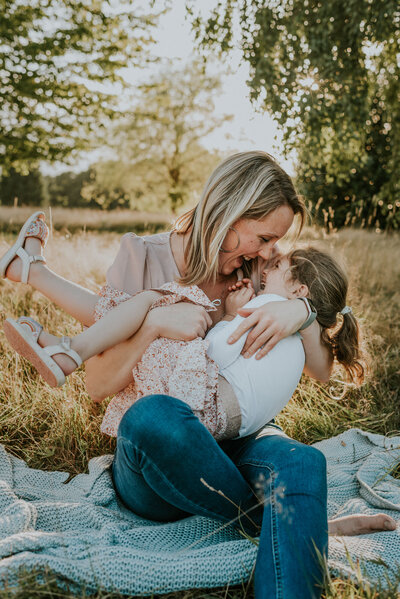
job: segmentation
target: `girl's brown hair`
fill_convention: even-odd
[[[309,247],[302,249],[296,249],[289,253],[288,258],[291,265],[291,278],[307,286],[309,290],[308,296],[312,301],[318,313],[317,320],[322,328],[321,337],[324,343],[330,347],[334,356],[344,367],[350,379],[359,384],[363,381],[365,372],[360,347],[360,331],[358,323],[352,312],[341,314],[341,312],[346,305],[346,299],[348,288],[348,280],[344,271],[330,255],[315,248]]]
[[[186,271],[179,281],[182,285],[198,284],[204,281],[215,281],[218,273],[218,258],[224,240],[230,228],[240,218],[256,219],[263,218],[280,206],[287,205],[300,217],[300,231],[304,223],[306,211],[303,201],[298,195],[290,178],[268,153],[260,151],[250,151],[235,154],[226,159],[214,170],[206,184],[198,205],[181,216],[175,223],[175,230],[179,233],[190,232],[185,254]],[[250,263],[243,266],[253,267]]]

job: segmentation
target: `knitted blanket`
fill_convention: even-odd
[[[248,580],[253,569],[257,547],[231,527],[203,517],[190,517],[175,523],[161,524],[139,518],[125,508],[117,501],[110,476],[111,455],[91,459],[88,474],[80,474],[67,483],[68,473],[46,472],[29,468],[24,462],[10,455],[0,445],[0,585],[17,585],[19,569],[49,569],[60,580],[67,580],[71,590],[93,592],[100,588],[106,591],[133,595],[165,593],[175,590],[233,585]],[[391,469],[400,462],[400,437],[387,438],[353,429],[340,436],[315,444],[328,458],[329,516],[363,512],[386,511],[398,520],[400,516],[400,480],[391,476]],[[330,565],[334,572],[352,576],[355,562],[360,562],[365,575],[372,581],[393,579],[400,568],[400,531],[394,531],[359,537],[333,538],[330,543]]]

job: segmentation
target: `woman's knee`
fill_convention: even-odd
[[[324,502],[326,501],[327,489],[327,463],[324,454],[319,450],[314,447],[302,444],[299,444],[296,448],[296,455],[293,462],[294,475],[305,492],[319,497]]]
[[[158,443],[162,442],[164,437],[170,437],[173,431],[179,430],[179,423],[182,416],[187,411],[191,412],[189,406],[180,400],[170,396],[161,394],[155,394],[140,398],[125,413],[120,423],[118,430],[118,437],[123,437],[128,440],[138,442],[143,439],[157,439]]]
[[[275,439],[270,439],[270,443],[266,447],[265,457],[270,469],[270,473],[278,486],[282,485],[289,493],[303,493],[318,496],[324,503],[327,492],[327,478],[326,459],[322,452],[314,447],[303,444],[292,439],[281,439],[278,437]]]
[[[315,447],[303,444],[299,444],[297,461],[301,462],[305,468],[309,468],[325,476],[326,476],[326,470],[327,464],[326,459],[323,453]]]

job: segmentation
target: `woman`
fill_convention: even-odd
[[[317,450],[290,439],[270,427],[238,440],[216,442],[183,401],[167,396],[147,396],[128,409],[120,424],[113,473],[116,490],[126,505],[143,517],[161,521],[172,521],[195,513],[241,524],[251,535],[261,534],[255,573],[255,592],[257,599],[277,597],[319,597],[323,571],[321,558],[327,550],[326,469],[324,456]],[[228,287],[236,282],[240,268],[252,275],[256,289],[262,264],[273,255],[275,243],[290,229],[296,214],[303,225],[305,210],[289,177],[270,156],[262,152],[246,152],[228,158],[211,175],[198,206],[182,217],[173,232],[142,238],[131,235],[124,236],[119,253],[107,276],[108,284],[103,290],[101,300],[94,294],[89,309],[86,290],[59,277],[40,262],[34,260],[25,276],[29,283],[87,326],[93,323],[95,313],[104,313],[122,292],[131,293],[178,279],[185,284],[197,284],[211,300],[222,299],[222,306],[210,317],[203,308],[185,303],[151,310],[135,337],[88,361],[87,366],[87,389],[96,401],[129,387],[132,380],[132,369],[148,345],[159,335],[185,340],[204,335],[211,323],[219,321]],[[253,326],[244,348],[244,355],[264,355],[281,339],[299,329],[308,318],[306,307],[300,299],[266,305],[247,312],[248,316],[233,336],[232,342]],[[329,350],[321,343],[319,326],[316,321],[302,331],[306,360],[305,372],[321,381],[329,378],[332,360]],[[13,280],[21,280],[21,260],[11,261],[6,275]],[[28,255],[40,254],[40,240],[28,237],[24,248]]]

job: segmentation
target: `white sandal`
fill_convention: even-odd
[[[78,367],[82,364],[82,360],[76,351],[70,348],[71,338],[62,336],[60,344],[44,347],[42,348],[38,343],[38,339],[43,327],[37,322],[33,318],[22,316],[18,320],[6,319],[3,326],[5,334],[10,344],[17,353],[25,358],[31,363],[46,382],[52,387],[57,387],[62,386],[65,382],[65,375],[63,371],[60,367],[54,360],[52,356],[56,354],[64,354],[72,358]]]
[[[39,238],[44,248],[48,237],[48,229],[44,221],[45,215],[43,211],[37,211],[26,220],[20,231],[16,241],[2,257],[0,260],[0,277],[5,278],[7,269],[16,256],[20,257],[22,261],[22,266],[21,283],[27,283],[29,275],[30,265],[36,262],[47,262],[42,255],[36,256],[29,255],[23,247],[27,237],[35,237]]]

